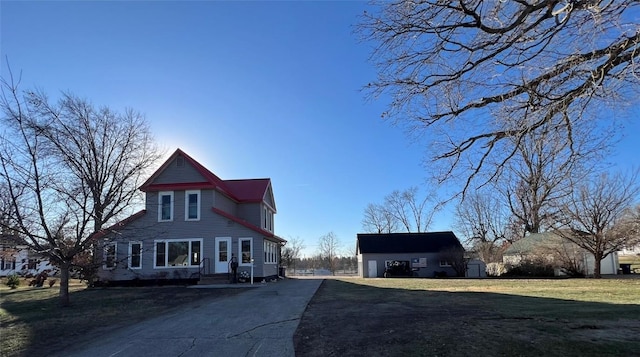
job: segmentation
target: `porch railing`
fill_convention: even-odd
[[[204,274],[204,276],[212,274],[211,273],[211,263],[210,258],[203,258],[200,263],[199,270],[199,274],[198,278],[201,278]]]

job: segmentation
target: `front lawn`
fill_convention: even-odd
[[[640,345],[640,279],[478,279],[329,279],[324,281],[307,308],[295,336],[296,355],[305,356],[565,356],[638,356]]]
[[[202,299],[213,299],[240,293],[242,289],[189,289],[183,286],[112,288],[88,288],[77,280],[70,283],[70,294],[71,306],[63,308],[58,305],[59,286],[39,288],[27,287],[28,283],[21,279],[21,286],[11,291],[5,284],[6,279],[1,279],[0,292],[1,296],[0,309],[0,356],[46,356],[55,351],[61,351],[74,344],[84,342],[122,326],[127,325],[195,303]]]

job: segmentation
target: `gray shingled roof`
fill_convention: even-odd
[[[449,231],[445,232],[407,233],[371,234],[357,234],[357,248],[359,253],[369,254],[376,253],[433,253],[452,248],[463,249],[462,245],[453,232]]]
[[[544,247],[550,247],[567,241],[554,232],[543,232],[541,233],[532,233],[525,237],[513,243],[510,247],[505,250],[504,255],[516,255],[532,253],[537,249]]]

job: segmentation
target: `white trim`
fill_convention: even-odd
[[[128,253],[128,263],[127,265],[129,269],[136,270],[142,269],[142,259],[143,245],[142,241],[131,241],[129,242]],[[133,256],[132,247],[135,243],[140,245],[139,260],[139,266],[135,267],[132,266],[132,258]]]
[[[203,238],[183,238],[181,239],[164,239],[154,240],[154,246],[153,261],[154,259],[153,269],[174,269],[191,268],[198,267],[200,262],[202,261],[203,243]],[[168,256],[169,251],[168,247],[168,243],[174,243],[177,242],[188,242],[188,250],[186,260],[187,258],[186,264],[180,265],[169,265]],[[158,243],[164,243],[165,250],[164,255],[164,266],[157,266],[157,257],[158,253],[157,251]],[[192,250],[193,246],[192,242],[199,242],[199,252],[198,263],[194,264],[192,257],[194,252]]]
[[[273,223],[274,221],[274,212],[270,206],[265,203],[264,204],[261,216],[262,224],[262,228],[267,231],[272,232],[274,231]]]
[[[266,230],[267,230],[268,225],[267,220],[268,222],[268,209],[265,204],[264,208],[263,206],[262,219],[262,228]]]
[[[214,253],[214,273],[229,273],[229,264],[233,254],[232,251],[232,237],[228,236],[223,237],[215,237],[214,242],[215,242]],[[220,252],[219,247],[219,243],[223,241],[227,242],[227,259],[224,263],[224,268],[218,269],[219,267],[218,265],[222,266],[222,262],[219,261],[219,256]]]
[[[277,264],[278,262],[278,257],[277,250],[278,244],[274,242],[265,239],[263,242],[263,250],[264,248],[263,254],[265,255],[264,264]]]
[[[185,192],[185,221],[199,221],[201,216],[201,191],[199,190],[188,190],[186,191]],[[196,212],[197,217],[195,218],[189,218],[189,195],[191,195],[192,194],[196,194],[197,196],[197,214]]]
[[[253,238],[251,237],[241,237],[243,238],[238,238],[238,260],[239,266],[251,266],[251,261],[244,263],[243,264],[242,246],[242,242],[245,241],[249,241],[250,243],[250,253],[249,251],[250,256],[249,260],[253,258],[254,259],[255,259],[254,252],[253,254],[254,249],[253,244]]]
[[[173,221],[174,213],[174,192],[172,191],[162,191],[158,192],[158,222],[169,222]],[[168,219],[162,219],[162,197],[164,196],[170,196],[170,218]]]

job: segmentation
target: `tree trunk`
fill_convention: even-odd
[[[594,254],[594,261],[595,259],[594,266],[594,278],[601,278],[601,263],[602,257],[599,255]]]
[[[70,302],[69,297],[69,268],[70,264],[66,262],[60,265],[60,284],[59,299],[60,305],[65,307],[69,306]]]

